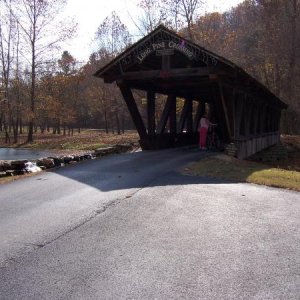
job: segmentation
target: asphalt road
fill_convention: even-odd
[[[300,299],[300,193],[248,184],[232,184],[204,178],[182,175],[178,170],[188,162],[201,158],[205,154],[189,150],[178,149],[171,150],[120,155],[87,162],[17,181],[0,187],[0,299]]]

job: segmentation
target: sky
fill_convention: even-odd
[[[77,36],[65,44],[62,50],[67,50],[78,60],[83,62],[87,61],[89,56],[94,51],[92,40],[98,27],[106,17],[110,15],[113,10],[120,16],[121,20],[128,28],[131,33],[133,33],[135,29],[132,19],[138,14],[138,10],[136,4],[139,0],[68,0],[68,2],[63,13],[67,17],[73,17],[78,24]],[[215,11],[223,12],[244,1],[240,0],[206,0],[207,4],[203,8],[203,13]]]

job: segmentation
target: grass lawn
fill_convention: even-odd
[[[111,145],[130,143],[137,144],[139,139],[138,135],[136,131],[127,131],[123,134],[119,135],[115,133],[106,133],[102,130],[91,130],[86,129],[81,131],[80,133],[76,132],[71,136],[59,134],[45,133],[44,134],[38,133],[34,134],[34,143],[25,143],[27,136],[26,134],[21,135],[19,139],[21,141],[17,144],[5,144],[3,136],[0,142],[0,147],[17,147],[44,150],[93,150]]]
[[[282,136],[281,139],[282,146],[285,150],[287,155],[284,159],[265,161],[260,158],[269,156],[262,155],[258,155],[250,160],[239,160],[235,158],[227,156],[223,154],[213,156],[191,164],[184,168],[184,173],[189,175],[204,176],[223,179],[233,182],[246,182],[251,183],[300,191],[300,136],[294,135],[296,136]],[[265,154],[272,153],[272,149],[267,149],[260,153]]]
[[[191,164],[184,168],[184,173],[188,175],[206,176],[210,177],[223,179],[234,182],[245,182],[294,190],[296,191],[300,191],[300,172],[277,168],[260,163],[249,161],[244,161],[229,157],[225,155],[217,155],[213,157],[206,158],[198,162]]]

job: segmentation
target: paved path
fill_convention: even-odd
[[[0,299],[300,299],[300,193],[245,184],[229,184],[203,178],[181,175],[177,168],[204,155],[190,150],[168,150],[168,151],[137,153],[110,157],[42,174],[0,187]]]

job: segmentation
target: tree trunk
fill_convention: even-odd
[[[36,48],[36,32],[37,26],[36,28],[37,23],[36,16],[36,3],[34,0],[33,5],[33,10],[32,29],[31,50],[31,86],[30,95],[31,107],[31,111],[28,134],[27,141],[29,143],[33,142],[34,117],[35,111],[35,98],[36,78],[36,52],[35,54]]]
[[[23,126],[22,119],[20,116],[19,121],[19,134],[23,134]]]
[[[122,114],[122,119],[121,126],[123,135],[125,132],[125,117],[123,112]]]
[[[57,126],[57,134],[61,134],[60,122],[58,119]]]
[[[105,126],[105,128],[106,133],[107,135],[109,131],[108,126],[107,113],[108,112],[104,111]]]
[[[33,128],[34,124],[32,119],[29,123],[28,130],[27,143],[29,143],[33,142]]]
[[[4,131],[3,130],[3,113],[1,113],[0,116],[0,132]]]
[[[41,134],[44,134],[45,130],[45,126],[43,125],[40,126]]]
[[[16,144],[18,143],[18,139],[19,135],[18,136],[19,130],[19,121],[20,123],[19,115],[16,120],[16,122],[14,130],[14,143]]]
[[[5,142],[6,144],[10,143],[10,137],[8,129],[8,126],[6,121],[6,117],[4,116],[3,120],[5,135]]]
[[[118,111],[116,111],[115,114],[116,121],[117,133],[119,135],[121,135],[120,123],[119,118]]]
[[[19,121],[15,121],[13,117],[13,114],[11,108],[8,109],[10,109],[11,119],[10,117],[11,121],[11,125],[13,133],[13,142],[15,145],[18,141],[18,126],[17,122]]]

